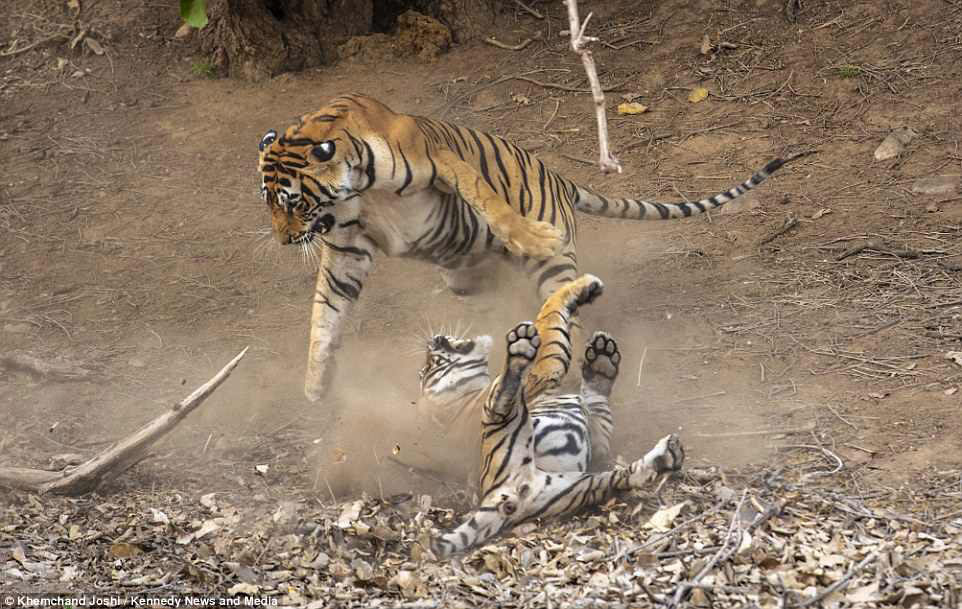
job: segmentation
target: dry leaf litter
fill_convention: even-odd
[[[278,604],[317,607],[631,607],[640,606],[877,607],[958,607],[962,597],[962,479],[957,471],[933,473],[898,512],[889,491],[847,495],[821,478],[821,486],[793,484],[769,471],[727,472],[692,469],[681,479],[668,484],[659,496],[628,495],[574,518],[523,527],[520,531],[451,561],[436,562],[424,548],[430,533],[456,525],[465,511],[436,506],[430,496],[362,499],[324,506],[310,494],[295,500],[212,493],[193,498],[177,492],[106,494],[77,499],[7,495],[0,513],[0,576],[5,591],[101,594],[230,595],[270,598]]]

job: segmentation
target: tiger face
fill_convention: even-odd
[[[437,397],[448,395],[455,396],[486,388],[490,383],[488,368],[488,359],[492,343],[491,336],[479,336],[472,339],[460,339],[443,335],[435,335],[427,344],[425,352],[425,363],[419,373],[420,385],[422,394]]]
[[[368,179],[362,166],[358,148],[344,131],[336,127],[337,119],[333,116],[320,113],[302,118],[299,124],[291,126],[280,137],[275,130],[269,130],[260,141],[259,169],[262,177],[261,191],[263,199],[270,211],[274,236],[281,244],[298,244],[312,241],[317,234],[324,235],[336,227],[356,223],[360,214],[359,192],[364,188]]]

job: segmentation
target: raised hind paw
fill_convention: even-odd
[[[652,450],[647,453],[643,459],[645,465],[658,474],[677,471],[681,469],[685,456],[685,452],[680,440],[676,434],[672,434],[662,438],[655,446]]]
[[[604,396],[609,396],[614,382],[619,372],[621,356],[617,343],[609,334],[603,331],[597,331],[586,344],[585,355],[582,365],[582,377],[584,387]]]
[[[537,259],[549,258],[559,253],[564,243],[561,231],[549,222],[537,221],[518,215],[513,215],[508,218],[505,234],[499,235],[509,251],[516,255],[524,255]]]
[[[520,377],[536,358],[540,344],[540,339],[535,325],[531,322],[522,322],[506,334],[507,348],[506,375]]]

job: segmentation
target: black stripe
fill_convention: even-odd
[[[412,182],[413,174],[408,160],[399,144],[398,150],[404,163],[405,169],[405,178],[403,184],[395,193],[400,196],[407,187]],[[432,169],[433,167],[433,161],[432,163]]]

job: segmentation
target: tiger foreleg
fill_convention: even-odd
[[[598,278],[588,273],[573,281],[567,282],[554,291],[546,300],[539,313],[535,322],[542,344],[536,361],[528,375],[525,388],[528,401],[532,400],[538,395],[556,388],[561,382],[569,369],[572,358],[572,336],[574,328],[581,325],[576,321],[576,315],[580,306],[593,302],[603,291],[603,282]]]
[[[340,337],[344,320],[351,312],[359,296],[371,267],[374,245],[368,238],[358,233],[342,234],[325,241],[316,280],[311,320],[310,341],[304,389],[307,399],[313,402],[318,400],[325,394],[329,363]]]
[[[563,244],[563,238],[560,230],[550,223],[529,219],[511,207],[505,199],[491,188],[475,168],[450,151],[441,149],[435,152],[434,158],[438,177],[449,188],[484,217],[494,235],[500,240],[510,252],[516,255],[525,255],[535,258],[547,258],[559,253]]]
[[[506,335],[507,353],[504,371],[499,379],[495,381],[491,394],[484,407],[484,415],[481,425],[498,424],[516,413],[516,401],[521,398],[520,391],[525,373],[538,354],[540,341],[536,326],[530,322],[521,322]]]

